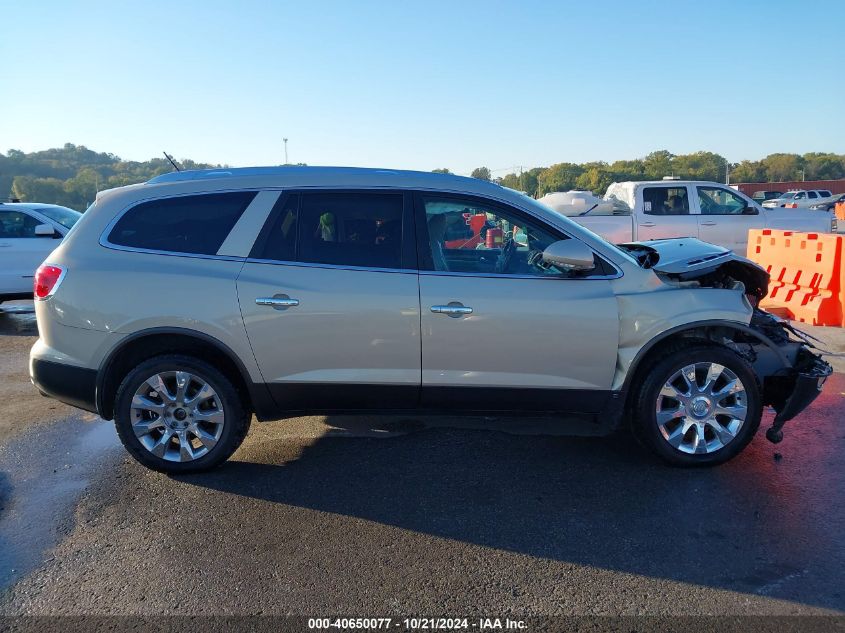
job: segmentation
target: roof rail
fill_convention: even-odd
[[[410,170],[397,170],[374,168],[348,167],[314,166],[263,166],[257,167],[222,168],[197,170],[186,170],[162,174],[148,180],[145,184],[153,184],[213,179],[244,177],[256,177],[320,171],[340,175],[371,174],[388,175],[411,174],[429,175],[438,178],[454,178],[464,180],[468,177],[451,174],[435,174],[431,172],[418,172]]]

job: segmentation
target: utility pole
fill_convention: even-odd
[[[288,138],[283,138],[284,145],[285,161],[285,165],[289,164],[288,157],[288,150],[287,148]]]
[[[728,160],[726,158],[726,179],[725,183],[726,185],[730,185],[730,164]]]

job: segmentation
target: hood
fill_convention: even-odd
[[[702,287],[733,288],[738,281],[743,285],[745,292],[758,300],[763,298],[767,293],[769,278],[768,272],[757,264],[723,247],[704,242],[695,238],[678,238],[674,239],[653,240],[623,244],[619,246],[634,256],[643,268],[651,269],[660,276],[679,281],[696,281]]]

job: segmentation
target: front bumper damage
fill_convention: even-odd
[[[773,443],[779,443],[783,438],[783,428],[786,422],[790,421],[805,409],[818,397],[826,380],[833,371],[833,367],[821,357],[820,352],[812,342],[810,336],[794,328],[787,322],[775,316],[756,309],[750,325],[778,348],[785,363],[780,363],[781,367],[769,375],[765,374],[763,387],[764,403],[773,407],[776,413],[772,426],[766,432],[767,439]]]
[[[784,391],[784,396],[781,402],[772,404],[777,413],[772,426],[766,432],[767,439],[773,443],[779,443],[783,438],[782,429],[786,422],[794,418],[814,401],[821,392],[823,385],[827,378],[833,371],[831,365],[805,348],[803,352],[812,358],[807,368],[797,372],[790,378],[791,388],[787,387]]]

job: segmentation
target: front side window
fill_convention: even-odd
[[[806,198],[807,196],[806,192],[799,192],[795,194],[794,193],[793,199],[796,200],[801,200]]]
[[[35,227],[41,223],[30,215],[17,211],[0,211],[0,238],[36,238]]]
[[[108,237],[110,244],[164,252],[215,255],[231,230],[257,193],[252,191],[181,196],[149,201],[134,206],[118,220]]]
[[[403,195],[392,193],[306,193],[301,195],[298,223],[298,262],[374,268],[401,269]]]
[[[686,187],[645,187],[643,190],[643,210],[645,214],[652,215],[689,215],[690,209]]]
[[[748,207],[744,199],[726,189],[719,187],[698,186],[697,189],[701,213],[705,215],[743,215]]]
[[[425,237],[421,237],[422,269],[444,272],[546,276],[562,276],[562,271],[543,263],[542,253],[550,244],[567,237],[555,234],[533,221],[501,208],[469,200],[427,197],[421,198],[425,211]]]

